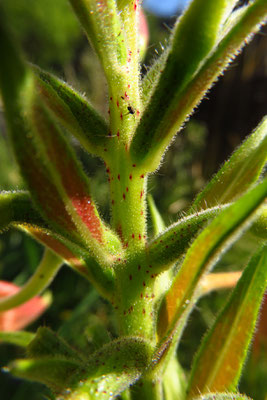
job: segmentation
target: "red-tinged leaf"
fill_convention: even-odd
[[[41,105],[37,103],[37,98],[32,105],[32,118],[34,123],[35,133],[39,141],[40,150],[43,147],[43,160],[49,163],[47,170],[48,174],[52,177],[54,176],[58,186],[58,193],[63,189],[82,220],[88,228],[91,234],[98,242],[102,242],[102,235],[101,222],[99,218],[94,204],[91,198],[88,183],[86,178],[74,157],[74,154],[68,146],[46,111]],[[70,214],[72,213],[68,210]]]
[[[267,179],[256,187],[252,189],[228,208],[220,213],[203,231],[193,243],[187,253],[184,261],[171,287],[167,293],[161,308],[160,316],[158,322],[158,327],[160,338],[165,337],[168,341],[168,331],[172,337],[174,333],[173,332],[179,324],[179,320],[184,321],[185,316],[191,311],[198,296],[202,278],[208,273],[218,260],[220,254],[228,249],[233,242],[243,231],[249,227],[255,217],[255,211],[261,204],[264,200],[267,194]]]
[[[101,270],[86,248],[81,246],[65,237],[56,233],[42,218],[34,206],[27,192],[4,192],[0,194],[0,226],[1,230],[5,229],[11,226],[18,228],[32,235],[32,236],[61,257],[73,268],[85,277],[98,288],[99,292],[105,297],[109,297],[109,295],[113,289],[113,278],[111,270],[105,272]]]
[[[206,335],[194,361],[189,384],[187,399],[192,399],[200,393],[203,394],[213,392],[235,391],[236,389],[254,330],[263,296],[267,286],[267,247],[265,246],[252,258],[226,305],[216,320],[209,333]]]
[[[58,236],[54,236],[44,231],[31,227],[22,228],[47,247],[64,259],[67,264],[80,274],[91,282],[97,289],[102,296],[109,299],[112,295],[114,288],[114,278],[112,269],[102,270],[99,266],[86,250],[83,249],[73,243]]]
[[[86,248],[78,245],[69,239],[58,234],[48,226],[33,205],[28,193],[26,192],[4,192],[0,194],[0,228],[3,230],[11,226],[18,228],[32,235],[32,236],[61,257],[72,267],[97,287],[99,291],[104,297],[108,297],[113,289],[113,278],[111,270],[105,272],[101,270]]]
[[[49,304],[46,299],[38,296],[38,297],[33,298],[22,305],[14,308],[8,311],[0,312],[0,331],[16,331],[21,329],[25,327],[31,323],[38,318],[45,311]],[[0,281],[0,299],[2,300],[19,292],[21,288],[9,282]]]
[[[105,226],[99,216],[95,205],[91,197],[88,180],[67,141],[55,123],[50,113],[45,107],[37,92],[35,78],[32,72],[17,54],[16,49],[1,23],[0,39],[5,60],[0,66],[0,85],[3,91],[3,97],[7,120],[15,152],[26,183],[29,188],[34,201],[44,219],[59,233],[84,247],[89,248],[93,256],[106,266],[113,262],[113,254],[121,251],[121,244],[116,235]],[[13,80],[12,94],[7,89],[5,83],[5,74]],[[16,65],[23,70],[23,74],[17,74],[16,68],[9,70],[8,63]]]
[[[58,225],[63,224],[63,230],[72,233],[71,238],[74,236],[75,241],[90,249],[90,251],[104,263],[109,262],[109,252],[116,252],[120,247],[119,239],[105,227],[99,216],[95,205],[91,197],[88,181],[73,153],[58,129],[56,127],[50,115],[37,99],[34,97],[31,109],[31,115],[33,123],[34,137],[32,144],[39,157],[36,163],[39,168],[38,173],[43,173],[43,179],[47,176],[46,181],[55,182],[54,192],[51,193],[51,184],[49,182],[51,203],[47,199],[42,192],[42,188],[43,182],[34,174],[37,172],[29,168],[26,171],[30,174],[32,174],[28,180],[31,191],[37,198],[41,202],[40,207],[52,218],[51,225],[55,219]],[[27,154],[27,158],[23,154],[24,159],[21,164],[25,170],[25,164],[34,161],[36,161],[34,155]],[[54,208],[54,198],[58,199],[58,207]],[[59,211],[62,210],[63,218]]]

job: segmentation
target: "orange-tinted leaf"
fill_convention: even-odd
[[[248,347],[252,337],[263,295],[267,287],[267,248],[265,245],[251,260],[226,305],[220,314],[209,332],[204,339],[199,351],[196,356],[193,366],[190,379],[188,399],[192,399],[200,393],[203,394],[211,392],[235,391],[236,389],[247,353]]]

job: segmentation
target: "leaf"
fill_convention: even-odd
[[[156,206],[152,196],[150,195],[148,195],[148,204],[151,216],[153,227],[154,234],[157,235],[161,233],[165,228],[165,224]]]
[[[0,230],[6,229],[12,226],[26,232],[64,259],[67,264],[74,268],[92,282],[92,275],[96,275],[89,270],[94,268],[94,260],[89,257],[85,249],[75,243],[70,241],[68,237],[64,237],[56,233],[44,220],[34,206],[28,192],[24,191],[20,191],[16,192],[0,192]],[[99,277],[101,282],[104,283],[105,279],[102,272],[101,278]],[[111,289],[112,285],[109,278],[109,280],[106,286]],[[86,266],[84,259],[87,261],[88,266]],[[103,295],[103,287],[101,291]],[[107,293],[103,296],[106,297]]]
[[[7,369],[14,375],[21,378],[42,383],[46,385],[51,389],[56,392],[63,390],[64,386],[67,390],[68,385],[72,384],[72,380],[81,369],[81,363],[76,361],[63,358],[59,357],[58,359],[57,357],[49,358],[40,359],[20,359],[13,362]]]
[[[70,347],[68,343],[55,333],[47,328],[39,328],[34,339],[29,344],[27,348],[28,359],[15,361],[9,365],[11,373],[22,378],[37,381],[45,384],[53,390],[58,391],[62,390],[68,383],[75,379],[76,375],[81,371],[84,361],[80,354],[75,350]]]
[[[147,72],[144,76],[142,80],[142,91],[141,95],[144,108],[146,107],[154,91],[157,86],[158,82],[166,63],[169,53],[171,49],[170,47],[165,48],[161,45],[162,53],[153,63],[149,68]],[[224,8],[224,17],[222,20],[221,24],[223,27],[223,21],[225,21],[229,15],[237,1],[233,0],[228,2],[228,4],[225,3]]]
[[[185,374],[176,357],[173,357],[168,364],[163,376],[164,398],[166,400],[176,400],[185,398],[186,380]]]
[[[23,347],[27,347],[29,343],[34,339],[35,334],[30,332],[24,331],[20,331],[16,332],[0,332],[0,343],[2,342],[12,344]]]
[[[198,292],[202,278],[208,273],[218,260],[219,256],[228,249],[241,233],[247,229],[255,217],[255,211],[261,204],[264,200],[267,194],[267,180],[264,180],[261,184],[250,190],[228,208],[223,211],[207,226],[193,243],[187,253],[184,261],[171,287],[167,293],[164,301],[162,305],[158,322],[159,338],[165,337],[162,342],[163,344],[172,338],[176,331],[179,325],[179,332],[182,325],[178,323],[184,321],[192,308],[198,296]]]
[[[147,245],[147,256],[152,267],[151,271],[154,273],[162,272],[179,259],[190,245],[190,242],[209,219],[213,218],[222,211],[222,207],[214,207],[189,216],[181,219],[162,232]]]
[[[73,242],[67,237],[60,236],[55,232],[49,226],[42,218],[32,203],[30,196],[27,192],[22,191],[20,192],[4,192],[0,193],[0,228],[3,230],[13,226],[27,233],[57,254],[68,264],[96,286],[103,297],[108,298],[113,289],[113,275],[111,270],[104,272],[98,266],[93,258],[88,255],[85,249]]]
[[[138,163],[142,162],[150,172],[154,170],[158,167],[161,157],[180,125],[177,124],[178,115],[177,112],[177,105],[181,92],[191,80],[207,55],[208,55],[218,40],[218,36],[226,7],[228,2],[224,0],[192,0],[184,13],[178,20],[171,41],[171,46],[166,59],[165,67],[161,73],[157,86],[143,115],[132,142],[130,149],[134,162]]]
[[[91,153],[98,155],[103,155],[104,149],[107,145],[108,137],[108,126],[106,122],[94,109],[85,98],[76,92],[64,82],[60,80],[53,75],[36,67],[32,67],[37,77],[37,85],[41,96],[52,113],[55,115],[62,125],[68,129],[70,133],[74,135],[78,139],[85,149]]]
[[[66,263],[92,283],[103,297],[110,299],[112,296],[114,288],[114,279],[113,270],[110,268],[103,270],[92,256],[86,251],[72,242],[66,240],[58,235],[55,237],[49,234],[48,233],[32,227],[23,228],[26,232],[31,234],[36,239],[57,254],[64,259]]]
[[[85,247],[89,247],[91,253],[104,263],[107,263],[109,258],[109,250],[112,254],[120,242],[115,235],[109,232],[100,218],[90,192],[89,183],[87,178],[81,169],[73,153],[66,143],[47,112],[35,98],[34,103],[31,104],[32,110],[32,119],[34,123],[34,137],[36,145],[34,145],[32,150],[39,153],[39,160],[34,170],[26,164],[37,162],[28,153],[21,156],[21,164],[24,172],[27,167],[28,177],[28,181],[31,191],[44,211],[52,225],[55,220],[58,225],[63,225],[63,229],[72,232],[74,236],[78,236]],[[48,183],[48,178],[50,185],[47,189],[51,190],[50,194],[43,190],[43,185]],[[47,175],[47,178],[42,175],[42,179],[38,182],[35,173]],[[52,192],[51,182],[55,182],[56,186]],[[56,202],[56,195],[58,198],[58,208]],[[50,200],[48,196],[55,198]],[[25,141],[23,139],[21,146]],[[62,210],[62,216],[59,210]]]
[[[60,357],[71,360],[82,361],[83,359],[80,353],[73,349],[67,342],[54,332],[48,328],[44,327],[38,328],[38,330],[34,338],[30,343],[27,349],[27,353],[30,358],[37,359],[48,357],[56,358],[60,358]]]
[[[218,204],[224,204],[234,200],[251,187],[258,179],[267,161],[267,118],[266,116],[255,130],[234,153],[209,183],[206,187],[197,197],[192,206],[191,210],[208,208]]]
[[[138,127],[130,150],[134,161],[144,163],[146,167],[151,172],[159,166],[160,160],[172,138],[190,115],[212,85],[248,41],[252,39],[254,33],[258,31],[261,25],[265,22],[267,14],[267,6],[265,0],[255,0],[253,3],[249,4],[239,16],[239,18],[234,18],[231,25],[226,29],[217,31],[218,37],[214,38],[214,48],[209,51],[204,58],[203,53],[200,64],[195,66],[195,70],[181,86],[178,79],[170,78],[169,70],[172,62],[168,68],[168,61],[164,71],[161,75],[157,89],[155,91]],[[205,43],[205,36],[203,37],[200,29],[197,33],[198,24],[198,20],[193,26],[191,21],[190,27],[190,33],[196,36],[196,41],[202,39]],[[210,22],[213,18],[205,18],[201,11],[195,17],[200,21],[206,20]],[[191,43],[181,54],[184,58],[191,49]],[[164,87],[163,76],[166,82],[173,86],[170,88]],[[221,7],[221,3],[213,2],[214,6]],[[193,55],[185,59],[190,62],[195,53]],[[179,68],[183,68],[184,63],[182,59]],[[202,2],[195,1],[201,7]],[[209,30],[209,24],[207,24],[207,33]],[[176,70],[175,68],[173,74],[175,77]],[[192,46],[196,43],[192,40]],[[161,101],[161,107],[157,106]],[[185,43],[183,38],[180,42]],[[178,75],[182,79],[183,75]],[[214,19],[216,22],[216,13]],[[174,90],[177,90],[174,96]],[[196,51],[196,55],[200,54]],[[191,29],[194,26],[194,30]]]
[[[216,320],[211,329],[205,337],[195,358],[193,365],[189,382],[188,399],[192,399],[200,392],[204,394],[213,391],[231,391],[236,390],[248,349],[255,327],[260,307],[267,284],[267,245],[252,258],[226,305]]]
[[[267,200],[266,200],[264,205],[262,206],[261,211],[258,216],[258,217],[253,225],[252,224],[251,231],[252,233],[259,238],[265,239],[266,241],[267,237]]]
[[[47,249],[37,269],[33,275],[25,285],[16,293],[10,296],[2,298],[0,301],[0,312],[5,311],[21,305],[25,303],[45,290],[52,281],[62,265],[62,259],[49,250]]]
[[[148,366],[151,359],[151,347],[145,340],[139,337],[129,337],[116,340],[106,345],[91,358],[88,363],[91,377],[80,381],[76,388],[70,395],[65,397],[66,400],[74,400],[79,396],[86,396],[93,399],[101,396],[101,400],[109,399],[113,399],[137,380]]]
[[[48,231],[48,226],[42,218],[39,213],[34,206],[32,202],[28,192],[24,191],[18,191],[16,192],[0,192],[0,231],[7,228],[12,224],[21,224],[34,227]]]
[[[66,263],[80,273],[87,279],[96,286],[103,297],[109,298],[113,288],[113,274],[111,269],[107,270],[103,272],[95,261],[82,246],[75,243],[68,238],[57,234],[42,218],[34,206],[27,192],[2,192],[0,195],[0,226],[1,230],[7,229],[8,227],[13,226],[26,232],[64,259]]]
[[[161,75],[166,63],[170,48],[165,48],[162,53],[154,62],[149,68],[147,72],[144,76],[141,83],[141,98],[144,110],[146,108],[157,85]]]
[[[101,399],[112,399],[125,389],[139,377],[149,363],[151,355],[151,345],[141,338],[131,338],[133,337],[122,338],[109,343],[96,352],[84,362],[81,361],[79,354],[69,347],[70,346],[48,329],[41,328],[38,332],[37,336],[29,347],[29,351],[33,359],[25,360],[18,360],[10,366],[12,373],[18,376],[44,383],[57,392],[65,399],[70,400],[85,396],[86,398],[93,399],[101,394]]]
[[[85,248],[90,249],[90,254],[105,266],[109,266],[113,259],[113,255],[122,249],[119,238],[104,224],[99,215],[90,193],[89,182],[80,165],[73,151],[67,142],[37,93],[34,76],[31,71],[17,54],[16,48],[10,40],[2,24],[0,33],[2,52],[5,56],[5,60],[0,66],[0,87],[2,88],[7,120],[15,152],[24,177],[27,183],[33,199],[43,218],[59,233]],[[12,92],[4,85],[8,75],[13,82]],[[18,77],[17,69],[9,68],[9,63],[23,70]]]

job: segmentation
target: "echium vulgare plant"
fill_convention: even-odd
[[[46,247],[42,261],[32,278],[15,294],[1,300],[0,309],[2,313],[28,301],[46,288],[64,262],[86,278],[112,306],[116,333],[102,346],[91,352],[76,346],[48,328],[40,327],[37,332],[1,332],[1,340],[18,344],[26,348],[26,358],[13,361],[8,367],[10,372],[19,377],[41,382],[50,387],[52,398],[68,400],[112,399],[118,396],[124,400],[246,399],[238,391],[238,384],[267,283],[266,208],[267,180],[263,178],[267,145],[267,118],[263,119],[251,136],[246,139],[194,201],[183,218],[166,228],[153,200],[149,198],[149,210],[154,229],[153,236],[147,233],[147,177],[158,170],[166,149],[177,132],[217,78],[267,19],[267,0],[254,0],[239,8],[237,0],[192,0],[173,28],[168,46],[142,79],[140,72],[141,61],[139,19],[141,4],[136,0],[70,0],[71,5],[102,64],[108,87],[109,110],[107,119],[101,117],[86,99],[53,75],[25,62],[9,35],[5,19],[0,23],[0,85],[7,124],[16,157],[28,191],[0,193],[0,228],[16,227],[29,233]],[[191,312],[199,298],[211,290],[229,285],[229,279],[234,289],[200,346],[187,379],[176,357],[180,339]],[[66,131],[75,136],[85,150],[104,160],[110,192],[111,221],[103,221],[90,191],[90,181],[83,171],[66,135]],[[227,272],[218,278],[212,269],[223,253],[248,229],[259,237],[259,247],[238,279]]]

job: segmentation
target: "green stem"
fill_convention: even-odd
[[[131,388],[132,400],[162,400],[163,398],[163,392],[162,381],[158,379],[153,379],[145,378],[138,381],[138,383]]]
[[[122,152],[117,151],[117,155],[107,164],[107,171],[109,176],[111,204],[112,206],[112,223],[113,227],[117,232],[123,242],[126,251],[133,252],[144,248],[146,241],[146,188],[147,180],[143,171],[130,161],[127,150],[122,149]]]
[[[47,249],[44,254],[43,258],[36,271],[27,283],[23,286],[19,292],[12,296],[7,297],[0,301],[0,312],[5,311],[11,309],[20,305],[24,303],[40,293],[51,283],[62,264],[63,263],[62,259]]]

